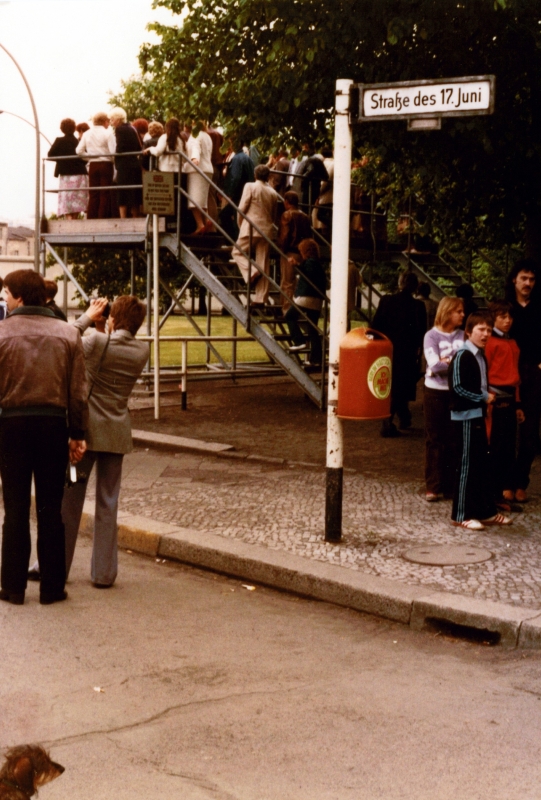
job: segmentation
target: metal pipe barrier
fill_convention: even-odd
[[[181,369],[180,373],[181,381],[181,410],[187,410],[187,389],[188,367],[188,344],[191,342],[199,343],[204,342],[230,342],[234,343],[243,342],[255,342],[254,338],[250,336],[225,336],[221,335],[213,336],[207,334],[206,336],[190,336],[170,335],[160,336],[160,341],[169,342],[181,342]],[[154,336],[136,336],[138,340],[150,342],[154,340]]]

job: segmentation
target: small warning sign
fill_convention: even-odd
[[[154,214],[163,216],[168,215],[173,215],[175,212],[174,195],[175,191],[174,182],[174,174],[162,172],[143,172],[143,209],[145,214]]]

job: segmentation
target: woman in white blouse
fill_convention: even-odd
[[[182,170],[181,157],[177,154],[186,152],[185,144],[180,135],[180,121],[174,117],[166,121],[165,132],[158,140],[157,144],[145,150],[146,154],[150,154],[158,157],[158,166],[160,171],[178,173]]]
[[[165,125],[165,133],[161,135],[157,142],[157,144],[146,149],[144,153],[158,157],[158,164],[159,170],[163,172],[174,173],[175,189],[175,220],[177,215],[178,189],[179,176],[182,171],[184,158],[177,154],[186,152],[185,144],[181,136],[180,121],[175,118],[170,118]]]
[[[210,180],[213,176],[212,153],[212,138],[202,129],[194,137],[191,125],[185,125],[185,129],[190,135],[186,144],[186,148],[189,161],[185,165],[184,170],[188,175],[187,191],[189,196],[188,205],[192,212],[196,223],[196,229],[193,235],[200,235],[213,228],[212,220],[207,219],[200,209],[208,212],[208,204],[209,184],[202,175],[194,169],[193,164],[201,169]]]

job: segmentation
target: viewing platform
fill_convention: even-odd
[[[149,223],[146,217],[124,219],[116,218],[112,219],[46,220],[43,224],[45,228],[41,234],[43,240],[54,246],[114,245],[116,247],[126,246],[131,247],[138,244],[143,244],[149,235]],[[159,221],[159,233],[165,233],[165,218],[161,217]]]

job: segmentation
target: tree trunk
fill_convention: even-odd
[[[202,285],[200,285],[198,295],[199,304],[198,309],[198,315],[203,316],[207,316],[207,303],[206,305],[207,289]]]

